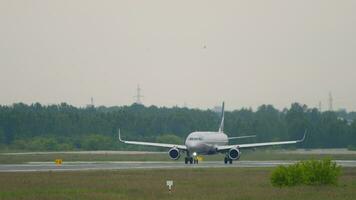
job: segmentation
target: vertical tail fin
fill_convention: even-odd
[[[224,129],[224,103],[223,101],[222,106],[221,121],[219,129],[220,134],[221,133],[223,133]]]

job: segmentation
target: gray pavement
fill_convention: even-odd
[[[167,152],[160,152],[140,151],[55,151],[53,152],[16,152],[4,153],[0,153],[0,155],[43,155],[62,154],[80,154],[99,155],[138,155],[157,154],[167,154]]]
[[[56,151],[52,152],[0,152],[0,155],[15,155],[13,156],[20,155],[45,155],[50,154],[48,155],[59,154],[79,154],[100,155],[137,155],[158,154],[167,154],[167,151],[160,152],[144,151]],[[259,151],[263,153],[263,152],[274,153],[297,154],[301,154],[306,155],[310,154],[325,155],[355,155],[356,151],[352,151],[344,148],[333,149],[327,148],[329,149],[303,149],[287,150],[283,149],[275,150],[267,150],[269,149],[263,150],[257,150]]]
[[[33,162],[25,164],[0,164],[0,172],[30,172],[53,171],[74,171],[97,170],[111,170],[144,169],[167,169],[190,168],[215,168],[238,167],[274,167],[280,165],[287,165],[293,163],[297,161],[237,161],[232,164],[225,164],[221,161],[203,161],[196,165],[187,165],[180,161],[173,161],[169,162],[159,161],[155,162],[143,161],[130,161],[110,162],[104,161],[102,162],[64,162],[61,166],[57,166],[51,162]],[[356,161],[350,160],[335,160],[340,165],[346,167],[356,167]]]

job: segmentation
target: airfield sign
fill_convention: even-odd
[[[63,161],[61,160],[63,159],[57,159],[56,158],[55,163],[57,166],[61,166]]]
[[[167,187],[168,185],[169,193],[171,193],[171,189],[173,185],[173,180],[167,180],[166,183]]]

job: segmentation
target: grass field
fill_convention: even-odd
[[[18,155],[12,155],[0,154],[0,164],[12,164],[32,162],[54,162],[55,159],[63,159],[64,162],[69,161],[171,161],[169,158],[167,153],[157,154],[136,154],[138,155],[130,154],[69,154],[59,153],[57,154],[40,154]],[[356,160],[356,154],[312,154],[288,153],[284,153],[276,151],[243,151],[240,160],[296,160],[317,159],[328,158],[340,160]],[[225,155],[219,154],[220,155],[204,156],[204,160],[209,161],[214,160],[222,161]],[[182,155],[181,162],[183,162],[184,155]]]
[[[270,200],[286,199],[293,200],[298,199],[307,200],[318,199],[329,200],[352,200],[356,199],[356,168],[344,168],[338,186],[304,186],[281,188],[272,187],[269,181],[272,168],[223,168],[219,169],[188,169],[166,170],[133,170],[109,171],[65,172],[11,173],[0,173],[0,200],[7,200],[18,199],[41,200],[49,199],[98,200],[103,199],[107,200],[114,199],[197,199],[201,200],[220,199],[233,199],[250,200],[259,199]],[[170,179],[174,181],[174,188],[172,194],[169,194],[164,181]]]

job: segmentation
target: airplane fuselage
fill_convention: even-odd
[[[221,132],[193,132],[188,135],[186,139],[185,144],[190,154],[204,155],[213,154],[217,153],[217,146],[227,145],[228,143],[228,136],[225,134]]]

